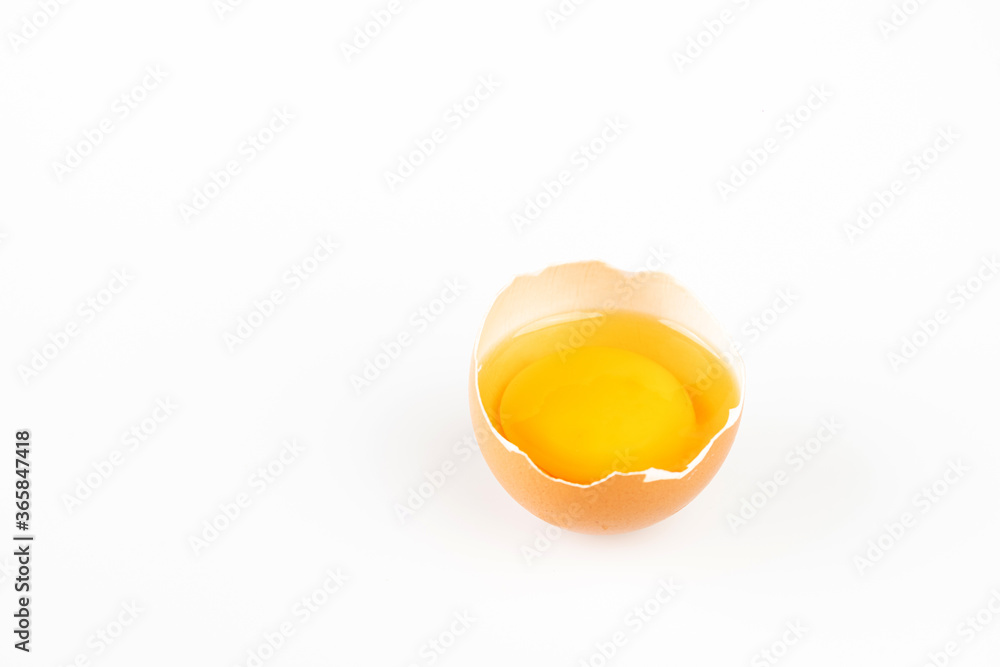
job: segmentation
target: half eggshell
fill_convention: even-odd
[[[745,379],[743,364],[724,329],[692,293],[667,274],[649,271],[627,273],[597,261],[555,265],[535,274],[519,276],[500,292],[488,313],[475,344],[470,373],[470,409],[476,437],[488,466],[505,490],[528,511],[554,526],[582,533],[622,533],[655,524],[686,506],[701,492],[719,470],[733,443],[742,411]],[[727,422],[683,472],[675,472],[653,468],[639,472],[614,472],[601,480],[585,485],[559,480],[543,472],[515,444],[505,439],[491,424],[480,395],[478,377],[482,362],[498,344],[529,324],[556,314],[616,310],[649,314],[688,334],[717,355],[732,372],[738,385],[739,401],[730,411]]]

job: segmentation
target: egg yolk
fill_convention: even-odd
[[[696,426],[695,412],[688,394],[672,373],[651,359],[631,351],[608,347],[588,346],[572,351],[547,355],[525,367],[510,381],[501,398],[499,416],[505,437],[519,447],[543,471],[554,477],[575,483],[588,484],[602,479],[611,473],[641,471],[652,467],[674,470],[687,449]]]

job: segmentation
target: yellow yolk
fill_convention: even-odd
[[[545,356],[523,368],[508,384],[500,401],[499,416],[504,436],[519,447],[543,471],[554,477],[584,485],[601,479],[615,471],[624,472],[641,471],[654,467],[669,470],[685,463],[684,457],[696,429],[695,411],[688,394],[675,376],[660,364],[640,354],[623,349],[594,346]]]

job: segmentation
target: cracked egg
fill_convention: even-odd
[[[529,512],[555,526],[583,533],[621,533],[649,526],[675,513],[694,499],[715,476],[732,445],[743,409],[744,367],[724,330],[695,296],[666,273],[653,272],[626,273],[598,261],[552,266],[538,273],[516,277],[494,300],[475,343],[470,376],[470,408],[476,436],[487,464],[504,489]]]

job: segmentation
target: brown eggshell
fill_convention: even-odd
[[[743,365],[725,332],[702,304],[685,288],[668,275],[656,272],[628,273],[599,262],[581,262],[550,267],[538,273],[516,277],[498,296],[486,317],[474,349],[470,374],[470,409],[476,437],[485,460],[498,481],[515,500],[534,515],[555,526],[581,533],[622,533],[655,524],[684,507],[700,493],[719,470],[734,441],[742,411],[744,384]],[[727,423],[682,473],[655,469],[628,473],[615,472],[593,484],[581,485],[554,478],[540,470],[517,446],[507,440],[492,427],[479,394],[478,377],[482,359],[499,343],[528,324],[553,314],[613,309],[643,313],[667,320],[716,353],[734,371],[740,394],[738,405],[731,410]]]

